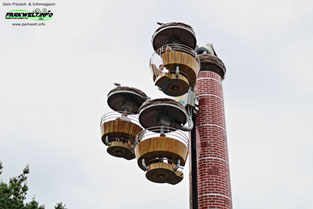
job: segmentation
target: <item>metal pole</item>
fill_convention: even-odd
[[[190,184],[191,190],[191,203],[190,208],[193,209],[198,209],[198,193],[197,174],[197,161],[196,142],[196,131],[195,126],[194,126],[191,132],[190,149],[190,157],[191,155],[190,162],[191,166],[190,167],[191,171],[190,172],[190,178],[191,186]],[[193,119],[195,125],[195,116],[193,116]]]

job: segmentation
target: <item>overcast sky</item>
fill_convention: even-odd
[[[136,160],[128,161],[109,156],[100,139],[99,121],[102,115],[110,111],[106,102],[106,95],[114,87],[113,82],[142,89],[149,97],[156,98],[164,96],[153,84],[148,62],[153,52],[151,37],[158,26],[156,22],[182,21],[194,27],[199,45],[213,43],[217,53],[227,67],[226,77],[223,83],[231,174],[233,207],[239,209],[313,209],[313,130],[312,126],[313,110],[312,54],[313,44],[313,0],[282,0],[192,1],[164,0],[152,1],[92,0],[88,1],[54,0],[56,7],[50,7],[55,16],[43,26],[12,26],[13,20],[4,20],[6,12],[13,9],[28,9],[28,8],[1,6],[0,35],[0,106],[0,159],[4,166],[3,180],[19,174],[26,165],[30,164],[28,200],[35,196],[38,201],[51,209],[56,202],[62,201],[71,209],[123,209],[127,208],[146,209],[172,208],[189,209],[188,166],[184,169],[185,179],[176,186],[151,183],[146,179],[144,172],[137,167]]]

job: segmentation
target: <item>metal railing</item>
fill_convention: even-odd
[[[177,51],[189,54],[190,55],[196,59],[200,67],[200,61],[198,56],[196,52],[191,48],[185,45],[179,44],[169,44],[163,46],[157,50],[155,52],[152,56],[149,63],[153,76],[153,80],[154,80],[162,73],[166,73],[170,71],[164,66],[163,60],[161,55],[166,52],[175,51]],[[182,73],[189,79],[189,76],[181,72]]]
[[[189,139],[183,131],[171,127],[163,126],[156,126],[154,127],[148,128],[138,133],[136,137],[136,141],[134,146],[142,141],[155,137],[169,137],[179,141],[186,145],[187,149],[189,148]],[[161,163],[172,164],[177,166],[174,170],[182,171],[184,167],[178,164],[174,161],[165,157],[157,157],[157,158],[149,160],[146,163],[147,166],[151,164],[161,162]],[[167,138],[163,139],[166,140],[166,139]]]
[[[183,143],[188,147],[189,143],[189,139],[183,131],[171,127],[161,126],[156,126],[154,127],[148,128],[138,133],[136,137],[136,142],[138,143],[147,139],[154,137],[169,137],[177,140]]]
[[[113,112],[108,112],[102,116],[100,121],[100,125],[104,124],[104,123],[109,121],[113,121],[117,119],[128,121],[136,124],[137,125],[141,127],[141,126],[138,119],[138,115],[122,115],[125,113]]]
[[[177,166],[177,162],[174,161],[165,157],[161,157],[163,158],[157,158],[149,160],[146,162],[145,162],[147,166],[151,165],[151,164],[160,162],[161,163],[172,164]],[[183,171],[184,168],[185,167],[180,165],[176,168],[175,172],[176,170],[179,171]]]

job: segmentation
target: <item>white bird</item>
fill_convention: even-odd
[[[196,48],[197,55],[198,54],[209,54],[217,57],[217,55],[212,44],[210,43],[207,44],[203,46],[199,47]]]

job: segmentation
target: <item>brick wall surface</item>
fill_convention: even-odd
[[[198,203],[199,209],[215,208],[222,209],[232,209],[231,191],[228,156],[227,140],[225,122],[222,79],[219,75],[213,72],[205,71],[200,71],[197,80],[195,90],[199,98],[199,112],[196,119],[196,139],[197,161]]]

